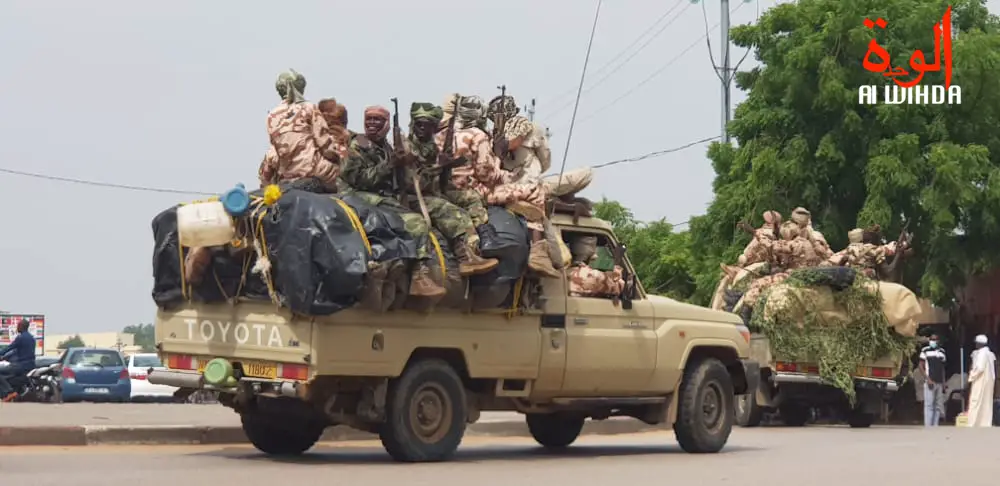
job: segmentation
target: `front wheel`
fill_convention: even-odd
[[[691,453],[712,453],[720,451],[727,442],[732,430],[735,413],[734,408],[734,390],[731,378],[724,364],[716,358],[709,358],[690,364],[686,367],[679,393],[677,419],[673,426],[678,443],[684,451]]]
[[[265,454],[283,456],[299,455],[305,452],[315,445],[325,428],[308,422],[298,423],[288,420],[283,420],[281,416],[256,413],[243,413],[241,417],[242,427],[249,441],[259,450]]]
[[[585,420],[583,416],[560,413],[550,414],[526,414],[526,421],[529,431],[534,439],[541,445],[547,448],[564,448],[572,444],[581,433]]]
[[[383,446],[392,458],[401,462],[430,462],[446,460],[454,454],[461,442],[465,432],[467,413],[465,389],[462,380],[448,363],[439,359],[427,359],[408,366],[400,377],[390,382],[386,404],[386,421],[380,426],[379,435]]]

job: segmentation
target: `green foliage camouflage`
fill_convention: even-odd
[[[843,317],[824,316],[809,302],[795,298],[793,293],[783,306],[787,311],[765,319],[764,310],[773,288],[765,290],[754,306],[753,316],[749,326],[751,330],[768,336],[773,353],[788,361],[818,364],[820,378],[844,392],[852,403],[856,397],[852,377],[859,367],[873,359],[884,357],[897,357],[901,359],[913,349],[916,343],[915,339],[899,335],[890,326],[882,310],[882,296],[864,285],[871,281],[859,274],[852,285],[840,291],[834,291],[834,302],[845,311]],[[827,277],[814,269],[800,269],[791,272],[784,284],[796,288],[823,285]],[[793,320],[788,316],[805,316]]]

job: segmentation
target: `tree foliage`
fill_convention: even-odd
[[[737,108],[728,130],[737,144],[712,144],[708,154],[716,174],[713,186],[715,196],[705,215],[691,219],[691,232],[675,233],[664,220],[646,225],[636,222],[628,210],[608,200],[598,205],[598,214],[612,222],[627,245],[638,274],[650,290],[707,304],[719,278],[719,262],[733,263],[750,238],[735,227],[742,220],[760,226],[763,212],[774,208],[787,217],[799,205],[811,210],[815,227],[824,233],[834,249],[844,247],[848,230],[879,223],[891,239],[906,225],[914,235],[916,255],[906,266],[905,284],[939,303],[946,303],[968,275],[997,267],[1000,256],[993,248],[1000,235],[1000,135],[996,122],[1000,115],[1000,24],[981,0],[963,0],[952,3],[953,59],[952,85],[962,86],[962,99],[959,105],[858,104],[858,88],[863,85],[886,86],[888,79],[861,67],[873,37],[891,54],[893,65],[910,69],[908,60],[916,48],[926,54],[927,63],[935,62],[933,26],[940,21],[949,4],[941,0],[804,0],[773,6],[754,24],[733,28],[733,42],[753,51],[761,66],[737,74],[737,84],[748,96]],[[944,84],[944,72],[928,72],[921,84]],[[862,20],[882,18],[888,23],[886,29],[867,29]]]
[[[57,344],[57,349],[64,350],[70,348],[86,347],[86,345],[79,334],[77,334]]]
[[[144,324],[141,323],[136,325],[130,325],[123,328],[124,333],[132,334],[134,337],[134,344],[140,347],[142,351],[148,353],[156,351],[155,344],[155,325],[150,323]]]

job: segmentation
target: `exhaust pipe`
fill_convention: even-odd
[[[154,370],[147,376],[147,381],[152,384],[161,385],[167,385],[182,388],[189,388],[200,389],[203,385],[203,378],[201,374],[188,372],[182,372],[167,370]]]

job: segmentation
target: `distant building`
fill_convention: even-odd
[[[129,354],[141,352],[141,347],[134,344],[134,335],[130,333],[118,332],[103,332],[101,333],[59,334],[47,334],[45,342],[45,355],[58,355],[62,351],[56,348],[61,343],[78,335],[87,347],[106,348],[118,349],[123,354]]]

